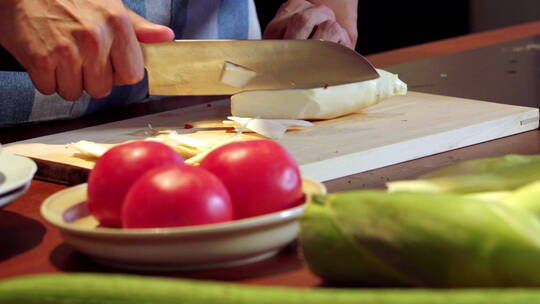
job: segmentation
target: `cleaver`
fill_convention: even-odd
[[[177,40],[172,42],[149,44],[142,44],[145,68],[148,74],[150,95],[170,96],[175,95],[230,95],[247,90],[268,90],[273,89],[312,88],[356,82],[378,78],[379,76],[372,64],[364,57],[352,50],[336,43],[318,40]],[[247,84],[240,88],[220,81],[226,61],[256,72],[255,76]]]
[[[144,63],[148,74],[150,95],[166,96],[177,95],[230,95],[246,90],[312,88],[356,82],[378,78],[379,76],[372,64],[364,57],[352,50],[339,44],[320,40],[178,40],[170,42],[149,44],[141,44],[144,56]],[[223,83],[221,77],[226,61],[244,67],[256,72],[255,77],[245,86],[240,88]],[[25,71],[14,58],[0,47],[0,55],[11,60],[0,60],[0,71]]]

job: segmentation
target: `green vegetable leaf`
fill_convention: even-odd
[[[540,224],[536,217],[518,208],[513,208],[500,203],[488,203],[484,201],[453,194],[407,193],[388,193],[376,191],[357,191],[326,195],[324,204],[311,204],[302,219],[300,237],[304,258],[312,271],[329,282],[339,284],[372,286],[475,287],[526,286],[540,286],[540,273],[530,266],[540,262]]]
[[[466,161],[433,172],[422,176],[417,180],[391,182],[387,184],[389,191],[394,192],[402,191],[415,192],[446,192],[467,193],[512,190],[536,180],[540,180],[540,155],[507,155],[502,157],[489,158]]]

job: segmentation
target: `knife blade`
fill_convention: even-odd
[[[150,95],[230,95],[246,90],[304,88],[312,88],[356,82],[378,78],[379,76],[372,64],[364,57],[352,50],[336,43],[318,40],[178,40],[170,42],[153,44],[142,44],[145,66],[148,73]],[[226,61],[254,70],[257,74],[245,87],[239,88],[221,82],[221,75]]]

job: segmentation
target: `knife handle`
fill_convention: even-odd
[[[22,72],[26,71],[12,55],[6,50],[2,47],[0,47],[0,71],[5,71]]]

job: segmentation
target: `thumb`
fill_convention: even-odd
[[[156,24],[149,21],[140,16],[134,12],[128,9],[128,13],[135,32],[137,37],[138,41],[144,43],[154,43],[165,42],[170,41],[174,39],[174,32],[169,27]]]

